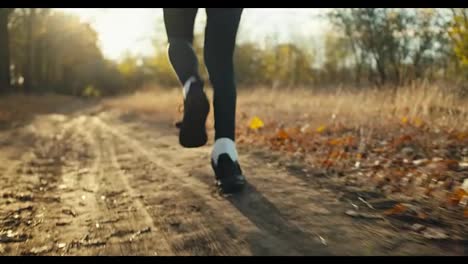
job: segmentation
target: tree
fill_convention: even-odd
[[[354,59],[354,55],[351,46],[351,42],[345,36],[336,34],[334,30],[326,33],[324,38],[325,46],[324,62],[322,67],[326,76],[324,76],[324,81],[330,82],[341,81],[345,81],[344,70],[345,72],[350,60]],[[361,63],[354,61],[354,65],[358,72],[355,74],[357,75],[356,82],[357,83],[360,81],[358,79],[360,74],[361,68]]]
[[[347,37],[351,45],[357,65],[360,69],[362,65],[369,65],[371,70],[369,78],[379,85],[387,83],[400,84],[408,79],[423,78],[425,69],[431,68],[433,61],[442,55],[445,34],[443,20],[440,12],[430,8],[422,9],[387,8],[354,8],[352,9],[335,9],[329,16],[333,25]]]
[[[105,60],[98,45],[98,37],[96,32],[89,24],[81,22],[79,17],[46,8],[42,8],[33,10],[22,8],[14,11],[10,17],[10,29],[11,57],[13,84],[24,87],[26,91],[37,92],[55,92],[76,95],[83,95],[83,91],[92,89],[94,94],[111,94],[123,87],[117,83],[122,79],[117,69],[115,63]],[[24,79],[25,83],[20,82]],[[30,21],[34,22],[32,26]]]
[[[452,25],[449,32],[451,38],[453,43],[453,49],[456,56],[460,64],[463,68],[468,69],[468,8],[460,8],[456,9],[452,9],[452,19],[453,17]]]
[[[13,8],[0,8],[0,92],[6,92],[10,90],[10,82],[11,84],[10,75],[10,51],[8,26],[9,16],[13,10]]]
[[[35,42],[34,35],[36,12],[36,8],[30,8],[26,10],[27,14],[26,19],[27,44],[26,51],[26,59],[24,69],[25,69],[24,82],[24,90],[27,94],[32,91],[35,84],[34,77],[34,46]]]

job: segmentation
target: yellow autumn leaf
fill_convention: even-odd
[[[326,126],[325,125],[321,125],[321,126],[316,129],[316,130],[318,133],[322,133],[326,128]]]
[[[424,123],[421,119],[416,117],[416,118],[413,119],[413,124],[417,127],[421,127]]]
[[[263,121],[259,118],[256,116],[252,118],[249,125],[250,129],[255,130],[256,130],[263,127],[264,125]]]
[[[403,124],[407,124],[408,122],[408,117],[404,116],[405,117],[402,117],[401,121]]]
[[[458,140],[463,140],[467,138],[468,138],[468,133],[465,133],[461,132],[456,135],[456,136]]]

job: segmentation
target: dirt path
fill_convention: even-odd
[[[245,147],[240,150],[240,158],[249,181],[249,186],[242,194],[226,197],[220,196],[213,187],[213,178],[209,162],[210,146],[187,151],[177,144],[177,132],[168,120],[162,119],[149,123],[129,114],[88,109],[81,112],[38,116],[30,125],[0,132],[0,179],[2,186],[0,193],[0,255],[253,255],[467,255],[466,243],[443,248],[410,232],[403,232],[385,219],[380,217],[360,219],[344,214],[353,207],[341,199],[340,193],[312,177],[306,178],[265,159],[270,153]]]

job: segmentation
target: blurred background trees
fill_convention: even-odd
[[[286,42],[278,42],[274,36],[264,39],[256,39],[238,43],[235,56],[236,77],[240,86],[275,86],[293,87],[304,86],[313,89],[323,86],[336,87],[343,84],[358,87],[396,87],[416,80],[443,81],[453,83],[461,95],[467,92],[465,83],[468,77],[468,9],[423,8],[419,9],[387,8],[363,8],[341,9],[336,8],[325,15],[331,26],[320,41],[321,48],[314,42],[299,38]],[[119,61],[113,61],[104,57],[100,47],[98,34],[88,23],[82,22],[78,16],[47,8],[1,8],[0,13],[0,92],[46,93],[50,92],[81,96],[111,95],[135,90],[150,84],[162,86],[174,86],[179,85],[167,58],[167,43],[162,20],[158,20],[155,29],[159,31],[153,43],[155,53],[151,56],[135,56],[128,53]],[[207,78],[207,73],[203,66],[203,34],[196,34],[194,47],[201,60],[202,75]]]

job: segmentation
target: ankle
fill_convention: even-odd
[[[236,148],[235,143],[232,139],[228,138],[217,138],[214,144],[212,153],[211,158],[215,165],[217,165],[218,161],[220,155],[225,154],[229,155],[232,161],[236,162],[238,158],[238,154]]]

